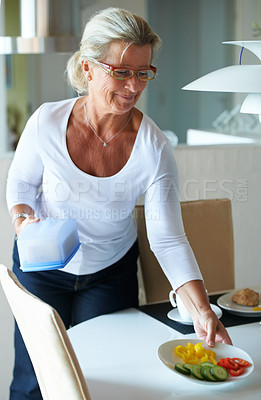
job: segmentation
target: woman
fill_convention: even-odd
[[[7,199],[17,236],[30,223],[34,223],[45,217],[76,219],[81,243],[81,248],[63,270],[28,273],[21,273],[16,245],[14,249],[14,270],[22,284],[39,297],[57,309],[67,328],[95,316],[138,305],[137,264],[138,253],[136,228],[133,218],[133,211],[138,197],[144,195],[147,230],[151,246],[173,287],[179,294],[191,314],[198,337],[204,339],[213,347],[215,341],[231,343],[228,334],[210,307],[200,272],[184,232],[177,192],[177,171],[170,146],[166,138],[152,120],[135,108],[136,103],[147,84],[156,74],[156,68],[151,65],[154,53],[160,45],[160,40],[143,19],[125,10],[109,8],[93,16],[86,26],[79,51],[74,54],[68,64],[67,70],[70,84],[81,96],[77,98],[42,105],[29,120],[22,135],[8,176]],[[14,377],[11,387],[11,399],[40,399],[41,397],[33,372],[19,333],[16,328],[16,355]]]

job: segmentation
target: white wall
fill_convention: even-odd
[[[231,199],[234,227],[235,253],[235,275],[237,287],[257,286],[261,286],[261,253],[260,238],[261,216],[260,208],[261,200],[261,146],[250,144],[239,145],[213,146],[180,146],[174,151],[179,171],[180,183],[180,196],[181,200],[189,200],[219,198],[227,197]]]

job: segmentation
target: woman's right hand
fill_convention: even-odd
[[[19,237],[19,236],[22,231],[28,224],[35,223],[40,221],[40,218],[37,218],[32,215],[30,215],[26,218],[19,218],[15,221],[14,226],[16,233],[17,237]]]

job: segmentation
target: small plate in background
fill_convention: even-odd
[[[237,289],[225,294],[218,298],[217,303],[220,307],[228,311],[233,314],[246,317],[261,317],[261,311],[253,311],[253,307],[240,305],[232,301],[232,297],[239,289]],[[261,297],[261,289],[260,287],[258,288],[253,288],[251,289],[259,293],[260,299]],[[261,303],[258,303],[260,304],[256,307],[261,307]]]

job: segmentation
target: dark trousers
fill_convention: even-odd
[[[15,242],[13,256],[14,265],[13,270],[21,283],[24,286],[32,293],[55,308],[61,317],[67,329],[71,326],[100,315],[117,311],[131,307],[136,307],[138,303],[137,262],[138,254],[138,246],[136,242],[123,258],[114,264],[94,274],[77,276],[72,274],[56,270],[40,272],[21,272],[16,240]],[[15,323],[15,364],[14,368],[13,379],[10,390],[10,400],[23,400],[27,399],[36,400],[42,400],[42,398],[34,371],[32,365],[19,330]]]

